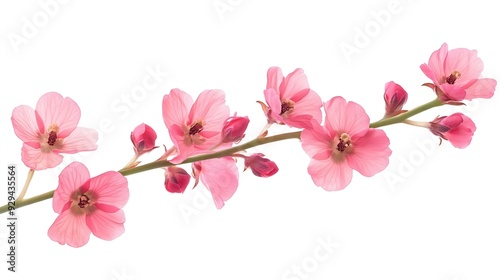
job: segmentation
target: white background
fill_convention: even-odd
[[[433,99],[433,92],[419,85],[429,81],[418,68],[445,41],[453,48],[463,47],[477,50],[485,65],[483,76],[498,79],[500,43],[495,37],[499,20],[495,2],[481,1],[320,1],[116,1],[69,1],[65,2],[35,1],[2,1],[0,8],[0,79],[1,170],[11,163],[18,163],[19,184],[23,184],[28,171],[20,159],[22,142],[14,135],[10,119],[13,108],[22,104],[34,107],[39,97],[50,90],[75,99],[83,112],[79,125],[100,130],[99,149],[94,152],[65,157],[64,165],[52,170],[36,172],[27,195],[32,196],[56,188],[61,167],[77,159],[88,166],[92,176],[121,168],[132,156],[130,131],[144,121],[158,132],[158,144],[171,145],[161,114],[161,100],[173,88],[180,88],[195,97],[205,89],[220,88],[226,92],[226,101],[232,112],[251,117],[248,138],[255,137],[266,121],[256,100],[263,100],[267,68],[280,65],[285,75],[298,67],[305,69],[311,87],[325,100],[340,95],[363,106],[374,122],[383,115],[384,105],[382,97],[385,83],[394,79],[410,93],[407,109]],[[48,239],[47,230],[56,217],[49,200],[18,210],[17,274],[7,272],[6,214],[0,216],[0,279],[355,279],[463,280],[500,278],[500,192],[497,178],[499,101],[495,98],[473,102],[466,108],[439,108],[413,118],[424,122],[459,110],[472,117],[478,128],[470,146],[462,151],[445,142],[439,147],[437,139],[424,129],[397,125],[386,128],[393,152],[388,168],[370,179],[356,173],[351,184],[344,191],[328,192],[315,186],[306,171],[309,160],[296,139],[255,148],[251,152],[262,152],[278,164],[280,171],[269,179],[255,178],[249,171],[240,174],[239,189],[222,210],[217,210],[202,187],[187,190],[183,195],[166,193],[162,169],[128,177],[131,197],[124,209],[127,217],[125,234],[110,243],[91,236],[89,244],[77,249],[61,245]],[[159,77],[155,87],[141,96],[132,94],[149,74],[147,68],[169,73]],[[357,52],[346,56],[340,46],[348,44]],[[217,13],[213,3],[230,6],[229,10]],[[286,127],[272,127],[271,134],[292,131]],[[159,149],[143,159],[150,162],[160,155]],[[3,205],[6,200],[6,188],[2,188],[0,196]],[[371,34],[363,41],[358,33],[367,31]],[[328,252],[321,244],[326,242],[334,243]],[[48,8],[45,12],[43,3],[57,3]]]

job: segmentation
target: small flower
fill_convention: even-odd
[[[422,64],[420,67],[424,74],[433,81],[434,85],[425,84],[435,89],[438,96],[442,101],[460,101],[464,99],[471,100],[474,98],[491,98],[494,93],[497,81],[490,78],[479,78],[483,69],[483,62],[477,55],[477,51],[463,48],[455,49],[448,51],[448,46],[445,42],[439,50],[432,53],[428,64]]]
[[[255,176],[267,178],[277,173],[279,169],[276,164],[276,163],[266,158],[264,158],[264,154],[260,153],[257,153],[245,158],[244,161],[245,169],[250,168]]]
[[[11,118],[15,134],[24,142],[22,149],[22,161],[30,168],[36,170],[41,170],[54,167],[61,163],[63,159],[62,153],[67,153],[71,154],[83,151],[92,151],[96,149],[98,136],[97,131],[93,129],[83,128],[77,127],[80,117],[80,109],[76,103],[68,97],[64,98],[58,93],[54,92],[50,92],[43,95],[38,101],[35,110],[29,106],[23,105],[16,107],[13,111]]]
[[[163,118],[171,139],[177,149],[178,155],[169,161],[173,163],[180,163],[190,156],[204,152],[220,143],[220,135],[224,122],[229,116],[229,109],[225,102],[225,95],[223,91],[219,90],[207,90],[202,92],[194,103],[191,97],[186,93],[178,89],[171,89],[170,94],[164,95],[162,107]]]
[[[384,131],[379,129],[369,128],[369,117],[361,106],[353,102],[346,103],[345,99],[341,97],[335,97],[324,104],[326,118],[324,127],[318,123],[314,123],[312,128],[306,128],[301,134],[302,147],[312,159],[307,169],[315,184],[329,191],[344,189],[350,182],[352,178],[353,169],[365,176],[372,176],[386,168],[388,164],[391,151],[388,147],[389,140]]]
[[[267,85],[264,93],[267,105],[259,101],[268,120],[268,123],[286,124],[291,127],[300,128],[310,127],[312,121],[321,122],[322,116],[321,110],[322,104],[321,99],[317,93],[309,88],[308,80],[302,69],[298,68],[284,79],[281,69],[278,67],[272,67],[268,69],[267,78]]]
[[[62,245],[67,244],[72,247],[80,247],[84,245],[88,242],[91,232],[97,237],[106,240],[111,240],[121,235],[124,231],[125,216],[122,209],[127,202],[129,197],[128,184],[126,178],[119,173],[114,171],[106,172],[98,176],[91,178],[88,169],[81,162],[73,162],[64,169],[59,176],[59,184],[54,193],[52,202],[54,211],[60,214],[48,230],[48,234],[51,239]]]
[[[224,123],[222,130],[221,143],[229,143],[238,142],[244,138],[246,129],[247,129],[249,123],[249,119],[247,116],[243,117],[239,117],[235,115],[235,116],[228,118]]]
[[[390,117],[395,116],[403,112],[402,109],[408,98],[408,94],[400,85],[396,83],[392,81],[385,84],[385,89],[384,98],[386,106],[385,108],[386,114],[385,112],[385,117]]]
[[[155,146],[155,143],[157,136],[156,132],[148,125],[142,123],[135,128],[131,133],[131,140],[134,146],[134,150],[137,156],[147,153],[158,147],[159,146]]]
[[[441,138],[449,141],[454,147],[459,148],[466,148],[470,143],[474,134],[476,127],[474,123],[470,118],[465,115],[461,113],[455,113],[449,116],[438,117],[429,123],[429,128],[433,134],[437,135]]]
[[[221,158],[217,158],[196,162],[192,164],[194,179],[195,177],[195,186],[197,185],[200,179],[203,184],[210,192],[217,209],[221,209],[225,204],[226,201],[229,200],[236,191],[238,186],[239,173],[235,162],[232,157],[223,157]]]
[[[183,169],[178,167],[172,166],[165,168],[165,186],[166,190],[172,193],[183,193],[187,187],[191,178],[191,176]]]

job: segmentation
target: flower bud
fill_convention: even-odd
[[[191,176],[183,169],[178,167],[172,166],[165,168],[165,186],[166,190],[172,193],[183,193],[187,187],[191,178]]]
[[[385,88],[384,98],[386,106],[385,111],[386,109],[385,117],[391,117],[402,113],[402,108],[406,102],[408,98],[408,94],[400,85],[395,83],[393,81],[386,83]]]
[[[454,147],[459,148],[463,148],[467,147],[470,143],[473,135],[476,129],[474,122],[468,117],[461,113],[456,113],[449,116],[437,117],[436,119],[429,123],[429,128],[433,134],[438,136],[443,139],[448,140]]]
[[[240,117],[236,116],[229,117],[224,123],[222,130],[222,138],[221,142],[224,143],[239,142],[245,136],[245,132],[248,126],[249,122],[249,118],[245,116],[246,117]]]
[[[264,155],[261,153],[257,153],[245,158],[244,164],[245,166],[245,171],[248,167],[252,170],[253,174],[259,177],[269,177],[277,173],[279,169],[278,168],[275,162],[263,157]]]
[[[143,123],[139,125],[135,128],[131,134],[131,140],[134,146],[134,151],[138,156],[151,151],[156,148],[155,143],[157,136],[154,130],[149,126]]]

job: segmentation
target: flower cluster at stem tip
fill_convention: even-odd
[[[267,73],[267,83],[263,91],[265,102],[258,100],[265,117],[264,128],[260,134],[244,144],[239,144],[245,137],[250,120],[248,116],[231,115],[222,90],[215,89],[202,91],[195,100],[187,93],[176,87],[163,97],[161,115],[172,143],[155,161],[144,164],[137,159],[156,150],[157,131],[143,123],[132,129],[131,137],[133,157],[121,170],[108,172],[92,177],[84,163],[74,162],[63,169],[59,176],[59,184],[54,191],[27,199],[23,198],[34,171],[56,167],[63,161],[63,155],[97,149],[97,132],[93,129],[77,127],[80,117],[80,109],[76,102],[55,92],[46,93],[38,101],[34,109],[24,104],[13,109],[11,120],[15,134],[23,143],[21,150],[22,161],[30,170],[30,177],[17,201],[18,208],[52,197],[53,210],[59,215],[47,231],[51,240],[74,247],[81,247],[89,241],[90,233],[103,240],[112,240],[124,232],[125,215],[122,209],[129,199],[128,183],[125,176],[158,168],[164,168],[163,186],[169,193],[183,193],[194,178],[193,189],[201,182],[211,194],[216,208],[220,209],[237,191],[240,175],[237,158],[243,158],[243,171],[250,169],[253,175],[264,178],[275,175],[279,170],[278,165],[261,153],[247,153],[247,150],[256,146],[293,138],[300,139],[302,149],[311,158],[307,170],[315,185],[327,191],[343,190],[352,182],[354,170],[364,176],[371,177],[388,167],[391,152],[389,138],[380,127],[400,123],[423,127],[441,139],[447,140],[455,147],[462,149],[470,145],[476,126],[469,117],[459,112],[448,116],[438,116],[433,120],[424,123],[408,119],[430,108],[446,105],[456,106],[463,105],[462,101],[477,98],[492,98],[497,80],[480,77],[484,64],[475,51],[463,48],[449,50],[446,42],[430,56],[428,63],[420,65],[421,70],[431,81],[423,84],[434,92],[435,98],[429,102],[409,110],[404,108],[409,96],[402,86],[392,81],[386,82],[384,91],[385,113],[381,119],[373,123],[361,105],[337,95],[324,102],[310,86],[304,71],[299,68],[285,76],[279,67],[270,67]],[[299,131],[275,135],[267,135],[271,125],[286,125]],[[0,213],[7,211],[4,205]]]

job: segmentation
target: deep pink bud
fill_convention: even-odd
[[[402,112],[402,108],[408,99],[408,95],[406,91],[398,84],[392,81],[386,83],[385,88],[384,98],[386,106],[385,111],[385,117],[391,117],[397,115]]]
[[[259,177],[269,177],[277,173],[279,169],[278,168],[275,162],[263,157],[264,155],[261,153],[257,153],[245,158],[245,163],[244,161],[245,169],[249,168],[252,170],[253,174]]]
[[[222,138],[221,143],[239,142],[245,136],[245,132],[248,126],[249,122],[249,118],[245,116],[246,117],[240,117],[236,116],[229,117],[224,123],[222,130]]]
[[[149,152],[156,148],[155,143],[157,136],[154,130],[149,126],[143,123],[139,125],[135,128],[131,134],[131,140],[134,146],[134,150],[137,155],[141,155],[145,153]]]
[[[459,148],[463,148],[467,147],[470,143],[473,135],[476,129],[474,122],[468,117],[460,113],[456,113],[449,116],[437,117],[436,119],[429,123],[429,127],[432,133],[444,139],[449,141],[454,147]]]
[[[183,193],[187,187],[191,178],[191,176],[183,169],[178,167],[172,166],[165,168],[165,186],[166,190],[172,193]]]

